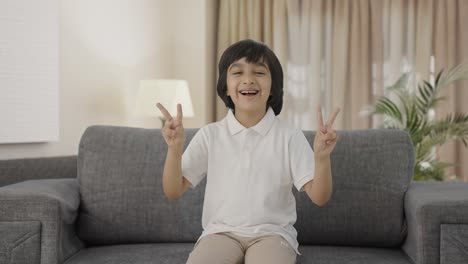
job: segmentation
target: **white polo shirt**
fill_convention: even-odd
[[[223,120],[210,124],[199,129],[190,142],[182,157],[182,174],[191,184],[193,189],[207,175],[207,179],[202,218],[203,233],[198,240],[209,234],[224,232],[232,232],[236,234],[249,237],[272,233],[282,235],[298,253],[297,232],[293,226],[296,221],[296,203],[292,191],[293,184],[301,192],[304,184],[313,179],[314,175],[314,154],[302,131],[291,127],[276,116],[270,107],[266,114],[260,122],[251,128],[246,128],[238,122],[231,109]]]

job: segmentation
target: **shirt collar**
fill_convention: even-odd
[[[251,129],[257,132],[263,136],[265,136],[272,126],[274,122],[275,118],[274,110],[270,107],[269,107],[264,117],[254,126]],[[236,119],[232,109],[229,109],[227,116],[226,115],[227,122],[231,135],[234,135],[238,133],[243,130],[247,129]]]

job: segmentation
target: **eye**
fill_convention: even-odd
[[[256,72],[256,74],[261,75],[265,75],[265,73],[263,72]]]
[[[232,75],[239,75],[243,72],[233,72]]]

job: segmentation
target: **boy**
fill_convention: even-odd
[[[177,116],[175,120],[160,103],[156,104],[167,120],[162,132],[168,146],[168,150],[163,175],[163,189],[168,199],[177,199],[190,187],[194,188],[206,175],[207,179],[203,209],[202,225],[204,230],[188,259],[187,264],[224,263],[295,263],[298,252],[297,233],[293,226],[296,220],[296,207],[292,189],[293,184],[298,190],[305,191],[312,201],[319,206],[323,206],[330,198],[332,190],[330,155],[337,141],[337,134],[331,127],[340,109],[334,112],[327,124],[323,123],[320,106],[318,110],[319,128],[315,136],[313,152],[302,131],[291,127],[277,117],[282,108],[283,86],[283,73],[279,61],[273,52],[264,44],[251,40],[243,40],[232,45],[223,54],[219,63],[219,77],[217,85],[217,93],[229,109],[227,116],[222,120],[208,125],[200,129],[193,138],[183,155],[184,131],[182,123],[182,106],[178,105]]]

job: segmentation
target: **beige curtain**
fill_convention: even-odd
[[[464,0],[449,0],[445,1],[434,1],[432,16],[433,18],[433,33],[432,38],[433,52],[435,59],[435,68],[436,72],[442,69],[447,69],[462,63],[468,63],[468,1]],[[451,86],[445,87],[441,95],[446,96],[445,102],[441,104],[435,116],[443,117],[450,113],[461,112],[468,113],[468,105],[466,102],[468,98],[468,80],[458,82]],[[468,181],[468,151],[462,143],[454,142],[440,148],[438,152],[440,159],[447,162],[455,163],[456,166],[447,170],[447,176],[455,175],[460,178],[464,177],[464,181]]]
[[[217,62],[219,62],[220,57],[226,48],[238,41],[249,38],[265,43],[275,52],[283,66],[283,70],[286,70],[288,41],[287,34],[287,27],[288,23],[287,16],[287,0],[220,0],[218,18],[217,58]],[[222,101],[217,95],[216,98],[216,121],[225,117],[227,111],[226,107]],[[216,95],[216,86],[214,92]]]
[[[286,106],[284,111],[287,120],[291,121],[294,125],[303,129],[317,129],[316,110],[317,104],[321,105],[326,118],[337,106],[343,110],[335,122],[335,128],[340,129],[363,129],[371,127],[371,119],[360,115],[362,106],[370,104],[372,97],[372,83],[371,42],[372,26],[369,0],[346,1],[308,0],[288,2],[289,36],[290,47],[288,71],[288,86],[285,93],[291,103]]]

